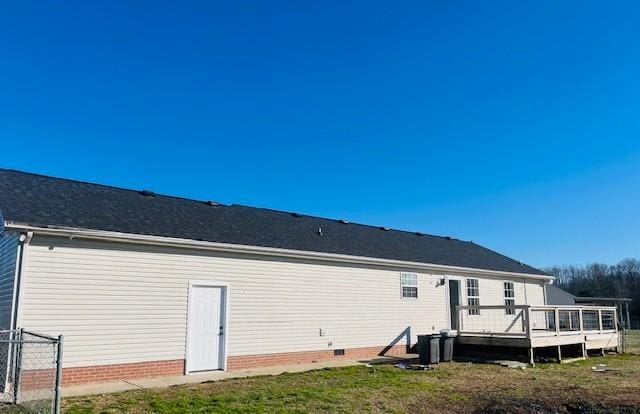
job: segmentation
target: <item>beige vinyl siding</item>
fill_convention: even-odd
[[[528,298],[528,304],[533,305],[538,305],[538,306],[546,304],[545,300],[545,296],[544,283],[528,280],[525,285],[524,281],[522,285],[526,287],[526,294]]]
[[[0,239],[0,329],[11,329],[11,317],[13,305],[14,285],[18,254],[19,239],[19,235],[12,233],[5,233]]]
[[[400,273],[413,269],[367,267],[288,259],[281,259],[129,244],[36,237],[29,246],[23,279],[22,326],[36,331],[65,335],[65,366],[76,366],[177,359],[184,358],[187,321],[188,281],[210,281],[230,284],[228,339],[228,356],[394,345],[416,342],[416,335],[448,327],[447,286],[436,283],[445,276],[418,273],[418,299],[401,299]]]
[[[517,278],[479,278],[480,292],[480,301],[481,305],[504,305],[504,281],[510,281],[514,283],[515,299],[517,305],[544,305],[544,283],[532,280]],[[466,293],[466,282],[465,284],[465,295]]]
[[[515,305],[544,305],[544,282],[534,280],[518,278],[501,278],[479,278],[480,306],[505,306],[504,287],[504,281],[514,282]],[[482,309],[479,315],[469,315],[465,312],[461,315],[463,328],[475,332],[485,331],[501,332],[522,332],[524,320],[519,310],[513,315],[508,315],[503,308],[494,310]],[[466,305],[466,280],[463,280],[465,303]]]

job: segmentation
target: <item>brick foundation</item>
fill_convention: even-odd
[[[21,374],[20,389],[23,391],[31,391],[45,389],[52,389],[55,384],[56,372],[54,368],[50,369],[24,370]]]
[[[136,363],[105,365],[63,368],[63,385],[71,385],[87,383],[107,382],[124,379],[147,378],[169,376],[176,376],[184,374],[184,360],[179,360],[157,361]]]
[[[140,378],[148,378],[168,376],[178,376],[184,374],[185,361],[181,360],[157,361],[123,364],[103,365],[63,368],[63,385],[67,386],[72,385],[113,381]],[[314,351],[252,355],[244,356],[230,356],[227,360],[227,369],[231,371],[259,367],[282,365],[289,365],[336,360],[353,360],[371,358],[383,355],[401,355],[407,352],[406,346],[402,345],[388,347],[373,347],[345,349],[345,355],[334,356],[334,350]],[[35,383],[47,382],[52,373],[34,373],[33,377],[29,380]]]
[[[407,347],[403,345],[397,345],[390,347],[377,347],[355,348],[345,349],[345,354],[340,356],[334,356],[334,350],[314,351],[309,351],[286,353],[265,354],[242,356],[232,356],[227,359],[227,369],[231,371],[235,370],[258,367],[281,365],[288,365],[319,362],[333,360],[352,360],[369,358],[373,358],[379,356],[401,355],[407,353]]]

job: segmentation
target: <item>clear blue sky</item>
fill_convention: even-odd
[[[0,5],[0,135],[3,167],[224,202],[261,206],[451,236],[474,241],[536,266],[599,261],[611,263],[640,253],[640,7],[637,2],[480,2],[476,1],[362,2],[169,2],[3,1]]]

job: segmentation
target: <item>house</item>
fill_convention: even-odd
[[[404,353],[416,343],[416,335],[447,329],[470,329],[491,312],[497,312],[488,322],[521,332],[533,333],[535,318],[521,318],[521,309],[545,305],[544,287],[553,277],[472,242],[281,211],[189,199],[0,169],[0,209],[4,216],[5,231],[0,244],[0,329],[21,327],[33,331],[65,336],[63,380],[66,385],[128,378],[179,375],[208,370],[226,370],[347,358],[363,358]]]
[[[548,284],[550,285],[545,286],[545,293],[546,303],[552,305],[572,305],[576,303],[575,300],[576,296],[552,284]]]
[[[631,329],[631,322],[629,309],[629,305],[633,300],[621,297],[604,297],[582,296],[576,296],[552,284],[545,285],[545,293],[546,303],[550,305],[603,305],[616,307],[619,325],[627,330]]]

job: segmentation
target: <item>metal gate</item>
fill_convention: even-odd
[[[0,404],[8,404],[19,405],[24,411],[35,413],[59,413],[60,409],[62,357],[63,339],[62,335],[54,337],[21,329],[14,330],[0,331]]]

